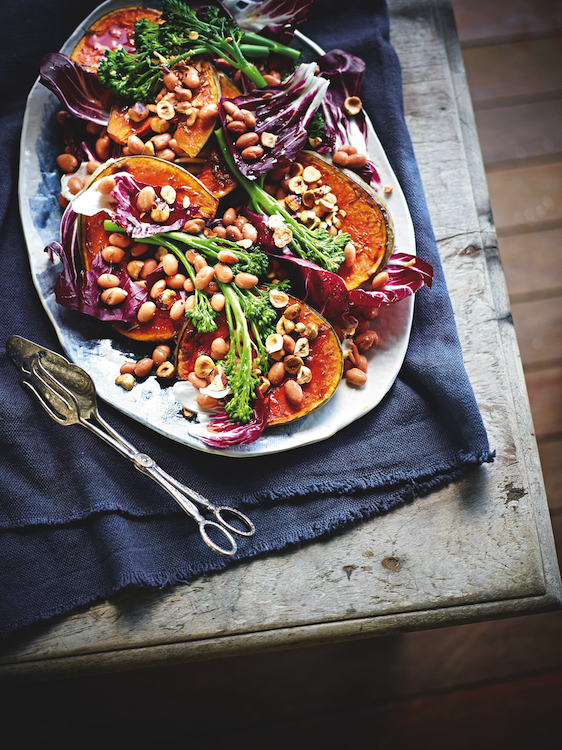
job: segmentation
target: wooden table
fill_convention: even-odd
[[[449,487],[330,539],[287,553],[249,562],[226,572],[165,590],[132,592],[12,638],[0,652],[0,678],[38,680],[99,672],[108,672],[390,634],[539,612],[561,607],[562,589],[529,406],[494,230],[478,140],[452,11],[448,0],[389,0],[393,43],[402,63],[406,115],[452,300],[467,368],[496,457],[495,464],[480,467]]]

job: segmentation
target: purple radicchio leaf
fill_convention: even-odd
[[[148,299],[147,291],[133,282],[125,271],[115,265],[104,262],[100,252],[93,260],[90,271],[83,271],[80,267],[80,238],[78,228],[78,215],[69,204],[63,215],[61,226],[61,243],[53,242],[45,248],[54,262],[54,255],[59,257],[63,267],[55,286],[55,296],[58,303],[65,308],[78,311],[103,321],[116,322],[131,322],[136,320],[136,314],[142,303]],[[127,291],[127,297],[121,305],[109,306],[101,302],[101,290],[96,281],[102,273],[112,273],[119,278],[121,287]]]
[[[390,278],[383,288],[374,290],[358,289],[348,290],[342,277],[326,270],[309,261],[296,256],[289,247],[279,248],[275,246],[272,232],[268,225],[268,217],[245,209],[243,213],[258,230],[257,244],[263,252],[276,257],[289,272],[294,293],[332,323],[346,327],[354,327],[352,309],[354,305],[374,307],[386,306],[412,295],[423,286],[431,288],[433,277],[433,270],[430,264],[415,256],[404,253],[394,253],[383,269]]]
[[[385,286],[374,290],[356,289],[349,291],[349,299],[351,304],[355,304],[372,307],[378,307],[390,305],[412,295],[424,286],[431,288],[433,279],[433,269],[431,265],[419,258],[405,253],[394,253],[383,270],[388,273],[389,279]]]
[[[273,169],[288,167],[306,144],[308,136],[307,127],[325,95],[329,84],[327,80],[316,75],[316,63],[301,64],[288,79],[276,86],[269,86],[235,98],[231,100],[221,99],[221,105],[227,101],[232,101],[240,108],[251,111],[255,115],[256,123],[255,132],[259,135],[265,132],[275,135],[275,145],[256,161],[246,162],[233,143],[231,134],[227,129],[225,106],[221,106],[221,121],[235,164],[242,174],[249,179],[253,180]],[[264,93],[272,95],[264,99]]]
[[[95,183],[85,191],[78,194],[72,202],[73,209],[77,212],[90,216],[103,210],[134,239],[143,239],[165,231],[167,232],[179,230],[184,226],[185,222],[197,212],[198,206],[190,205],[186,210],[177,199],[170,209],[170,216],[166,223],[154,223],[142,220],[142,215],[136,208],[136,197],[145,184],[137,181],[129,172],[118,172],[113,175],[115,186],[110,195],[106,196],[100,194]],[[162,205],[167,205],[163,200],[159,199]]]
[[[78,292],[79,280],[79,250],[78,217],[69,204],[63,215],[61,223],[61,243],[54,241],[45,248],[52,262],[55,262],[55,254],[60,260],[63,267],[55,286],[55,294],[57,302],[62,306],[74,310],[79,310],[79,296]]]
[[[363,110],[353,116],[348,115],[343,107],[347,97],[359,97],[365,73],[365,64],[363,60],[344,51],[336,49],[319,58],[320,75],[330,81],[328,91],[321,104],[321,111],[325,125],[325,141],[317,150],[322,153],[332,153],[344,144],[353,145],[359,153],[368,154],[368,140],[366,118]],[[375,165],[367,160],[366,166],[356,171],[369,184],[380,184],[380,177]]]
[[[80,311],[100,320],[110,322],[135,322],[138,310],[143,303],[149,299],[148,293],[131,279],[124,269],[103,260],[101,252],[93,259],[90,272],[83,272],[80,279],[79,295],[80,299]],[[127,292],[127,296],[124,302],[118,305],[110,306],[103,303],[100,298],[101,290],[97,282],[99,277],[105,273],[112,273],[119,278],[119,286]]]
[[[97,161],[98,157],[95,153],[95,148],[94,143],[95,137],[87,133],[85,121],[73,116],[70,114],[64,118],[63,124],[64,138],[66,150],[74,156],[80,162]]]
[[[261,436],[267,427],[267,423],[269,412],[269,402],[265,400],[262,393],[258,390],[252,418],[248,423],[243,425],[230,419],[223,408],[218,410],[216,416],[212,418],[209,424],[209,435],[199,435],[200,439],[210,447],[222,448],[234,445],[248,444],[253,442]]]
[[[307,13],[313,0],[265,0],[253,2],[245,2],[242,8],[237,7],[240,0],[223,0],[223,5],[232,13],[240,28],[254,32],[260,32],[265,29],[279,41],[285,42],[292,38],[295,26],[306,20]]]
[[[40,66],[40,82],[53,93],[54,93],[69,112],[79,118],[103,126],[107,126],[109,119],[109,112],[104,101],[107,95],[95,75],[86,72],[73,62],[68,56],[61,53],[49,53],[42,60]]]
[[[265,253],[277,255],[282,254],[283,250],[275,245],[273,237],[273,233],[268,224],[269,216],[250,211],[246,206],[242,206],[240,211],[258,231],[258,235],[256,239],[255,244]],[[291,251],[287,248],[290,253]]]
[[[167,222],[159,224],[142,221],[140,213],[134,207],[135,203],[132,199],[136,196],[145,185],[140,183],[128,173],[116,173],[115,178],[116,185],[112,193],[115,203],[115,221],[131,236],[136,239],[140,239],[152,236],[161,232],[168,232],[180,230],[188,220],[197,212],[198,206],[192,204],[185,210],[177,199],[171,209],[170,216]],[[163,200],[162,205],[167,205]]]

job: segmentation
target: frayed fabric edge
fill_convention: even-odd
[[[310,484],[305,492],[295,493],[294,489],[268,490],[253,496],[241,496],[238,505],[251,507],[268,503],[273,504],[298,497],[304,502],[310,497],[378,490],[389,491],[405,482],[417,482],[426,483],[429,479],[424,479],[424,475],[400,471],[387,475],[378,474],[351,481],[322,482]],[[117,513],[129,518],[141,518],[162,517],[178,514],[177,506],[170,500],[170,510],[155,512],[134,512],[122,508],[117,502],[97,504],[86,513],[79,513],[60,519],[38,516],[23,523],[0,524],[0,530],[23,529],[35,526],[61,526],[84,521],[93,516],[108,513]],[[452,459],[433,469],[432,474],[439,475],[447,471],[463,470],[480,464],[493,462],[495,458],[495,451],[483,450],[484,451],[466,453],[460,452],[457,460]]]
[[[15,620],[8,626],[0,624],[0,639],[6,639],[23,628],[46,623],[54,618],[69,615],[81,608],[93,606],[130,588],[156,588],[161,589],[180,584],[189,585],[199,578],[220,572],[239,563],[249,561],[263,555],[285,552],[301,544],[325,539],[357,523],[394,510],[419,497],[424,497],[434,490],[443,488],[463,475],[483,464],[494,462],[495,451],[466,454],[464,464],[423,481],[416,481],[412,478],[396,490],[389,500],[373,499],[369,503],[319,523],[302,526],[299,532],[285,533],[272,544],[254,543],[252,550],[241,552],[229,559],[217,557],[213,563],[197,568],[190,566],[173,571],[129,571],[120,575],[118,581],[107,589],[82,597],[75,598],[65,606],[60,606]]]

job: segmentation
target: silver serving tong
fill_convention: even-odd
[[[21,371],[20,382],[34,393],[43,407],[52,418],[61,425],[82,424],[124,456],[131,460],[137,469],[151,478],[171,495],[183,510],[197,522],[202,539],[213,550],[226,556],[233,556],[238,549],[232,533],[247,538],[255,533],[255,526],[248,517],[237,509],[226,506],[217,507],[198,493],[179,482],[160,468],[151,457],[138,451],[102,419],[97,410],[95,385],[89,375],[81,368],[71,363],[62,356],[18,336],[11,336],[6,342],[6,352]],[[219,534],[228,542],[228,546],[218,545],[208,534],[209,529]],[[195,503],[214,515],[215,520],[208,520],[199,511]],[[237,524],[232,525],[226,518]]]

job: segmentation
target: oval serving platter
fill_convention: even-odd
[[[168,438],[204,452],[235,457],[259,456],[288,450],[327,439],[376,407],[394,383],[406,354],[412,322],[414,297],[379,309],[376,327],[380,340],[379,345],[367,353],[369,361],[369,380],[361,389],[352,388],[342,381],[330,401],[306,417],[290,425],[271,428],[252,444],[219,449],[209,448],[194,434],[189,434],[190,424],[183,416],[171,388],[162,388],[154,376],[136,384],[132,391],[125,391],[115,384],[116,372],[124,361],[146,355],[133,341],[110,338],[106,327],[95,320],[61,307],[56,302],[54,288],[61,266],[52,263],[44,249],[51,241],[59,239],[62,211],[59,204],[60,174],[55,162],[61,148],[56,114],[62,105],[38,80],[29,94],[22,130],[20,159],[19,204],[34,285],[68,358],[91,374],[100,398],[126,415]],[[386,199],[394,222],[396,250],[415,255],[414,229],[405,198],[371,123],[367,118],[369,159],[376,164],[382,185],[392,185],[393,191]],[[130,1],[109,0],[101,5],[82,22],[60,51],[70,55],[86,29],[95,19],[112,10],[132,5]],[[297,31],[294,36],[313,59],[325,53],[319,46]]]

